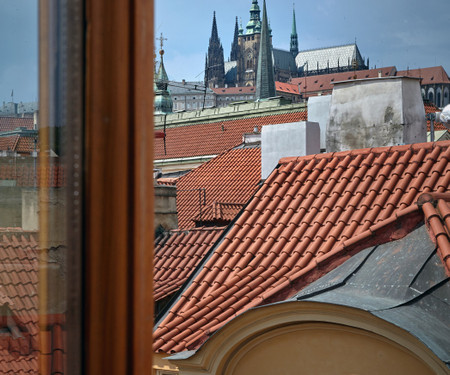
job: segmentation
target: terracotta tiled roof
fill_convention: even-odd
[[[27,118],[5,117],[0,117],[0,132],[11,131],[21,127],[25,128],[29,130],[33,129],[34,125],[34,119],[32,118]]]
[[[12,158],[0,158],[0,180],[8,180],[15,181],[16,186],[25,187],[41,186],[41,175],[43,177],[47,187],[61,187],[66,185],[65,169],[60,165],[53,165],[46,168],[39,167],[39,162],[36,166],[29,160],[23,163],[20,159],[16,161]],[[36,173],[36,179],[35,176],[35,171]]]
[[[0,151],[14,151],[20,154],[30,154],[31,152],[36,150],[35,137],[33,136],[22,136],[18,134],[15,134],[10,136],[0,137]]]
[[[343,262],[359,250],[404,236],[424,218],[416,202],[421,193],[437,192],[442,193],[448,191],[450,180],[450,141],[441,142],[358,150],[314,155],[296,158],[284,158],[253,197],[233,225],[228,228],[222,241],[217,245],[209,258],[163,320],[156,326],[154,347],[155,351],[174,352],[197,348],[208,336],[234,317],[252,307],[282,300],[293,295],[311,282]],[[442,257],[447,261],[447,253],[443,252]],[[447,218],[445,211],[440,217]]]
[[[157,184],[161,185],[174,186],[176,185],[178,178],[172,178],[162,177],[157,179]]]
[[[286,123],[307,120],[307,115],[306,111],[302,112],[296,112],[274,115],[209,123],[175,127],[166,129],[166,144],[167,154],[164,154],[164,141],[161,139],[155,139],[155,159],[166,159],[210,155],[217,155],[241,143],[243,134],[252,132],[256,125],[260,131],[261,126],[265,125]]]
[[[233,212],[238,213],[237,205],[246,203],[258,187],[257,185],[261,177],[261,153],[258,147],[242,148],[231,149],[203,164],[189,173],[179,178],[177,184],[177,201],[178,223],[180,229],[194,227],[194,221],[201,222],[205,219],[209,221],[213,219],[212,202],[221,202],[222,206],[229,203],[236,205],[220,218],[229,220]],[[225,223],[220,219],[221,226]]]
[[[223,203],[214,201],[210,205],[206,206],[204,210],[192,219],[193,221],[200,224],[215,223],[221,222],[228,223],[232,221],[239,212],[245,205],[242,203]]]
[[[299,91],[298,84],[285,83],[283,82],[276,81],[275,84],[277,93],[278,92],[283,92],[291,94],[299,94]]]
[[[428,102],[425,102],[424,107],[425,105],[425,112],[426,114],[440,112],[439,108],[433,104]],[[434,125],[435,131],[446,130],[448,129],[440,122],[435,122]],[[427,131],[430,131],[430,122],[431,121],[427,120]]]
[[[431,67],[419,69],[406,70],[397,72],[397,76],[406,76],[413,77],[422,78],[421,84],[424,85],[443,83],[450,83],[450,80],[446,72],[442,66],[437,66],[435,67]]]
[[[154,300],[158,301],[176,292],[180,288],[220,236],[223,231],[223,227],[212,227],[208,228],[196,228],[185,231],[173,230],[162,234],[155,239],[154,274]]]
[[[63,373],[65,352],[64,347],[65,334],[62,329],[65,323],[63,315],[45,315],[46,324],[39,331],[38,316],[38,270],[39,264],[37,244],[33,234],[11,230],[0,233],[0,309],[7,310],[12,314],[13,320],[8,322],[4,314],[0,314],[0,374],[54,374]],[[39,368],[39,356],[46,368]]]
[[[426,223],[431,237],[437,245],[439,255],[445,265],[447,276],[450,276],[450,238],[449,240],[450,232],[450,193],[439,194],[428,193],[430,194],[423,194],[420,198],[418,203],[421,206],[426,218]]]
[[[356,75],[356,79],[374,78],[378,77],[380,71],[382,77],[393,76],[397,72],[394,66],[382,68],[366,70],[362,70],[354,72],[344,72],[304,77],[296,78],[292,78],[290,83],[300,86],[300,92],[305,97],[318,95],[319,92],[323,94],[331,94],[335,82],[350,80]]]

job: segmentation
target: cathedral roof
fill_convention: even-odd
[[[273,63],[278,69],[296,72],[297,70],[295,59],[291,52],[275,48],[272,49]]]
[[[360,65],[364,63],[356,43],[353,44],[324,48],[315,49],[300,51],[296,57],[296,64],[299,69],[310,70],[333,68],[341,67],[350,65],[355,57]]]

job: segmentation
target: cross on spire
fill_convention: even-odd
[[[167,38],[164,38],[162,33],[161,33],[159,38],[157,38],[155,39],[160,41],[160,49],[163,50],[164,39],[165,40],[167,40]]]

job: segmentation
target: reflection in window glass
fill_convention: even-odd
[[[0,62],[0,91],[2,98],[0,109],[0,373],[19,373],[36,374],[65,373],[66,277],[66,226],[65,213],[66,175],[61,144],[62,124],[58,124],[45,113],[38,111],[38,0],[7,0],[0,3],[0,28],[2,37],[2,58]]]

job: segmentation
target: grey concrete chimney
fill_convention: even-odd
[[[425,112],[420,90],[420,79],[408,77],[386,77],[378,78],[337,82],[334,87],[331,100],[329,121],[327,127],[327,135],[326,148],[327,152],[333,152],[346,150],[426,142],[426,125]]]
[[[278,164],[279,160],[284,157],[296,157],[320,153],[320,130],[318,122],[297,122],[295,123],[289,123],[263,126],[261,133],[261,163],[262,179],[266,179],[272,171]]]

